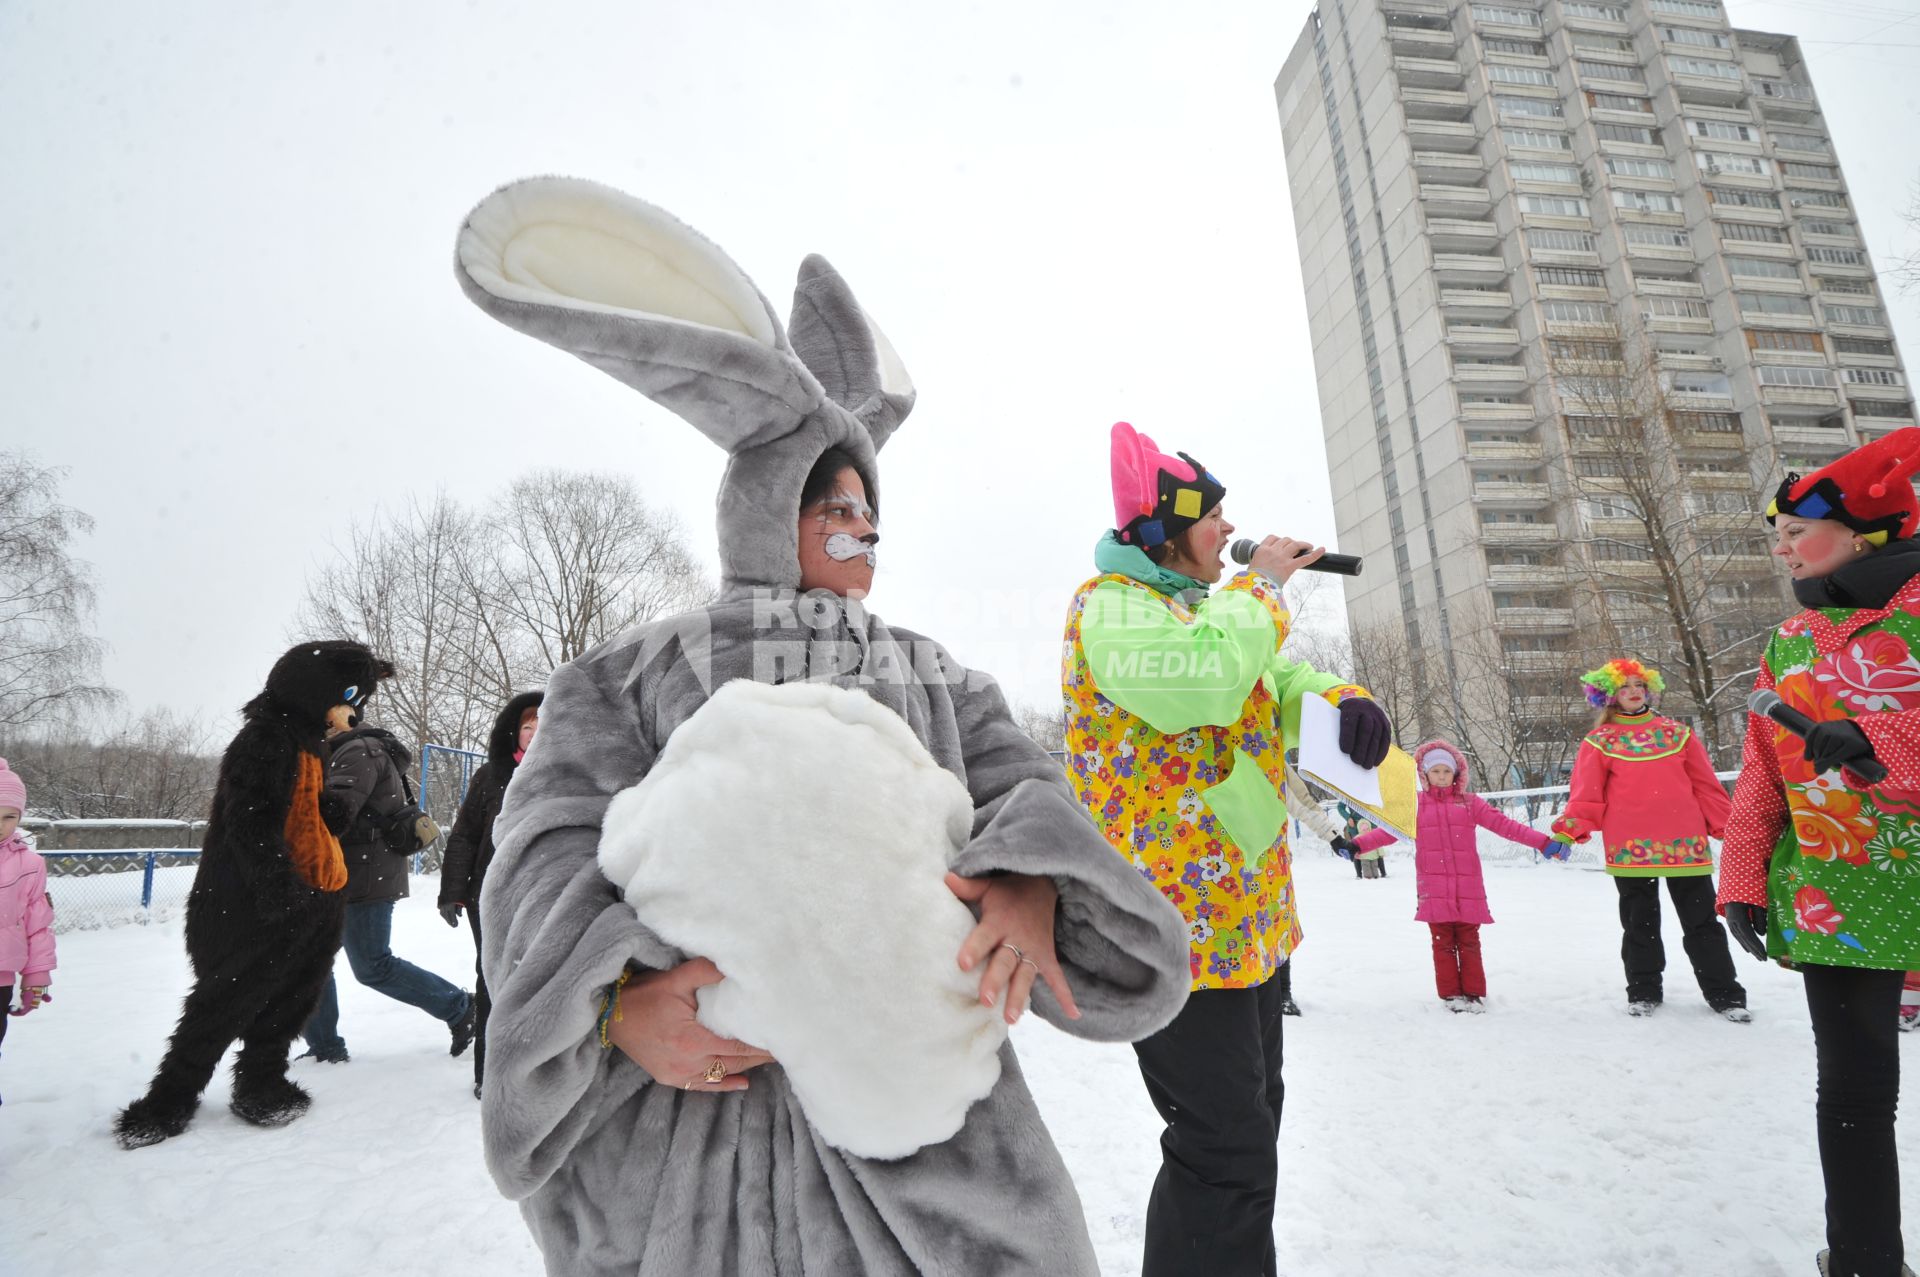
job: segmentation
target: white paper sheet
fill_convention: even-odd
[[[1374,770],[1360,768],[1339,748],[1340,716],[1338,708],[1320,696],[1308,695],[1301,699],[1300,738],[1298,744],[1300,769],[1362,802],[1378,806],[1382,798],[1378,775]]]

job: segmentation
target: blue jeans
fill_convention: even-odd
[[[395,956],[389,948],[394,901],[377,901],[348,904],[342,945],[356,981],[389,997],[424,1010],[437,1019],[452,1024],[465,1015],[472,1004],[469,994],[442,978]],[[339,1008],[336,982],[331,976],[301,1034],[310,1048],[322,1053],[346,1045],[338,1030]]]

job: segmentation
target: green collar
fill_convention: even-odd
[[[1612,721],[1615,725],[1630,726],[1638,726],[1643,725],[1652,720],[1656,715],[1655,711],[1650,708],[1637,714],[1628,714],[1623,711],[1618,711]]]
[[[1097,544],[1094,555],[1096,568],[1103,574],[1120,574],[1170,597],[1188,591],[1197,591],[1204,596],[1208,591],[1208,586],[1191,578],[1157,565],[1138,547],[1120,542],[1116,531],[1107,531]]]

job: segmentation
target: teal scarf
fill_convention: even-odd
[[[1096,545],[1094,556],[1096,569],[1101,573],[1123,575],[1168,596],[1178,595],[1186,591],[1197,591],[1203,596],[1209,591],[1206,584],[1153,563],[1141,548],[1119,542],[1117,531],[1107,531]]]

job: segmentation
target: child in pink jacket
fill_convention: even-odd
[[[21,1008],[10,1015],[25,1015],[49,999],[47,988],[56,959],[44,860],[29,848],[17,831],[26,806],[23,781],[0,758],[0,1009],[11,1008],[16,982],[20,988]],[[0,1015],[0,1042],[4,1041],[9,1016]]]
[[[1414,750],[1422,781],[1415,842],[1418,908],[1415,917],[1430,926],[1438,995],[1452,1011],[1483,1012],[1486,986],[1478,929],[1494,921],[1488,907],[1476,834],[1482,826],[1503,837],[1544,852],[1557,843],[1564,857],[1565,841],[1518,823],[1467,790],[1468,763],[1449,742],[1434,740]],[[1378,828],[1353,839],[1355,847],[1365,851],[1395,842],[1393,833]]]

